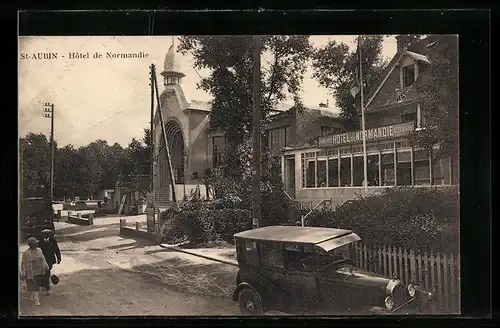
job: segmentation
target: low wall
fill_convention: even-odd
[[[137,221],[135,227],[130,227],[126,226],[126,219],[120,219],[120,236],[126,237],[137,238],[147,240],[155,244],[159,244],[155,234],[153,232],[149,232],[144,228],[142,228],[142,223]]]
[[[73,216],[73,215],[68,216],[67,222],[69,223],[78,225],[89,226],[94,224],[93,219],[94,221],[94,217],[93,214],[89,214],[88,218],[84,218],[81,214],[77,214],[77,216]]]
[[[352,200],[359,196],[363,196],[371,194],[381,193],[385,190],[394,187],[368,187],[366,195],[365,192],[364,187],[347,187],[335,188],[307,188],[301,189],[296,192],[296,200],[305,204],[314,206],[323,200],[331,200],[332,206],[341,205],[348,200]],[[458,189],[458,186],[452,185],[442,185],[438,186],[414,186],[414,188],[435,188],[439,189],[443,188],[450,189]]]

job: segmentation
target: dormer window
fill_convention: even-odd
[[[405,89],[411,86],[415,81],[416,76],[415,71],[415,65],[407,65],[409,66],[404,66],[402,69],[402,85],[403,89]]]

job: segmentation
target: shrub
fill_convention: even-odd
[[[252,225],[252,216],[250,211],[239,209],[209,209],[205,207],[193,208],[188,209],[184,208],[180,211],[170,209],[162,213],[160,222],[161,226],[160,235],[161,242],[178,243],[188,240],[194,244],[208,244],[214,241],[223,241],[232,243],[233,239],[233,234],[245,230],[251,229]]]
[[[319,211],[311,214],[307,220],[307,225],[333,227],[350,229],[358,233],[365,243],[373,243],[397,246],[413,247],[419,249],[431,249],[435,251],[458,253],[459,243],[459,194],[454,190],[441,190],[434,188],[391,188],[378,195],[371,195],[359,198],[355,201],[337,207],[335,211]]]

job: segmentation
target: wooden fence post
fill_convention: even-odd
[[[400,279],[403,280],[404,278],[404,269],[403,265],[404,261],[403,260],[403,255],[402,248],[400,245],[398,248],[398,256],[399,274]],[[406,281],[405,282],[406,284]]]
[[[382,250],[383,257],[383,261],[384,273],[382,273],[386,276],[388,275],[387,264],[387,256],[386,247],[384,244]]]
[[[431,268],[430,273],[431,271],[430,278],[430,286],[433,293],[435,293],[437,292],[436,287],[435,266],[436,259],[435,261],[435,255],[432,253],[429,254],[430,260],[430,264]]]
[[[77,213],[77,218],[80,219],[82,218],[82,214],[81,213]]]
[[[422,265],[422,258],[421,254],[416,254],[416,261],[418,265],[418,270],[416,270],[416,273],[417,275],[415,283],[421,285],[422,285],[423,281],[422,276],[423,272]]]
[[[416,260],[414,251],[411,247],[409,252],[410,258],[410,273],[411,271],[410,277],[410,281],[407,283],[416,283]]]
[[[409,258],[409,254],[407,249],[405,248],[403,248],[403,258],[404,276],[404,280],[406,284],[410,283],[410,276],[408,262]]]
[[[126,219],[120,219],[120,228],[127,226],[126,225]]]
[[[448,283],[449,276],[448,267],[448,258],[447,254],[443,254],[443,281],[444,293],[443,291],[445,309],[448,310],[450,309],[450,293]]]
[[[424,287],[427,289],[429,289],[429,266],[427,252],[424,252]]]
[[[89,214],[88,223],[89,225],[93,225],[94,223],[94,214],[92,213]]]
[[[437,274],[437,283],[436,288],[437,286],[437,294],[439,302],[440,308],[440,310],[443,306],[443,300],[442,283],[442,279],[441,268],[442,260],[440,252],[437,252],[436,254]]]
[[[135,226],[137,231],[139,231],[141,227],[141,223],[139,222],[135,222]]]
[[[378,259],[378,273],[381,274],[382,274],[383,270],[382,253],[382,250],[380,245],[377,245]]]
[[[449,261],[450,265],[450,283],[451,287],[450,291],[451,301],[451,309],[456,312],[458,309],[459,305],[457,301],[457,297],[458,293],[456,288],[457,284],[455,263],[453,254],[451,254],[450,257]]]

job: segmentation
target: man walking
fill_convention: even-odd
[[[47,296],[50,292],[50,272],[52,268],[55,263],[59,264],[61,261],[61,253],[56,240],[53,235],[53,231],[45,228],[42,232],[42,238],[40,241],[39,246],[42,251],[48,265],[49,269],[48,273],[44,277],[42,287],[45,291],[45,293]]]

